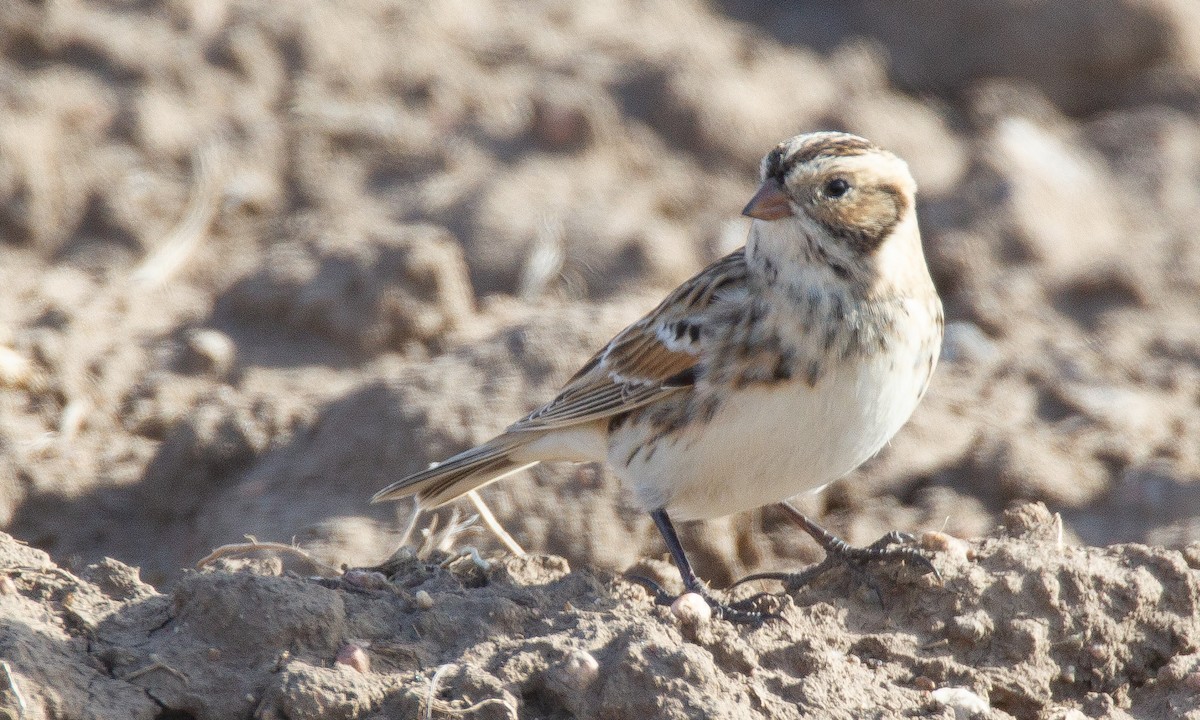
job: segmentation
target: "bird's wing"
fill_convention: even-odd
[[[621,332],[583,366],[553,400],[508,428],[509,432],[543,430],[589,422],[626,412],[694,385],[705,339],[706,312],[717,297],[734,297],[745,293],[747,272],[744,251],[740,249],[714,263],[679,287],[650,313]]]

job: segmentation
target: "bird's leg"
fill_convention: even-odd
[[[650,512],[681,575],[686,593],[695,593],[701,596],[712,609],[715,615],[731,622],[745,624],[759,624],[772,616],[762,612],[724,604],[714,598],[693,570],[687,558],[681,543],[665,509]],[[655,593],[657,604],[670,605],[676,600],[651,579],[633,575],[632,579],[646,586]]]
[[[872,591],[882,605],[883,599],[878,584],[865,566],[872,563],[897,561],[914,565],[928,573],[932,573],[940,580],[940,573],[928,558],[910,545],[915,539],[909,534],[893,531],[866,547],[854,547],[818,525],[785,500],[780,505],[792,516],[793,520],[825,550],[826,556],[822,562],[803,571],[790,573],[772,572],[759,573],[748,576],[736,582],[734,586],[753,580],[772,579],[781,581],[789,593],[793,593],[836,565],[843,565]]]

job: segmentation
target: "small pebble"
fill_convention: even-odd
[[[564,694],[575,694],[585,691],[597,678],[599,674],[599,664],[595,657],[586,651],[580,650],[573,650],[565,660],[550,669],[548,679],[554,689]]]
[[[684,625],[697,625],[708,622],[712,616],[712,609],[706,600],[697,593],[689,592],[681,595],[671,604],[671,613]]]
[[[390,587],[387,577],[381,572],[356,568],[345,571],[342,577],[343,582],[358,589],[365,590],[378,590]]]
[[[414,596],[414,602],[419,609],[428,610],[432,608],[434,604],[434,601],[430,593],[424,590],[418,590]]]
[[[346,666],[361,673],[366,673],[370,671],[370,660],[363,644],[352,642],[341,647],[337,654],[335,661],[335,665],[341,665]]]
[[[17,586],[10,576],[5,575],[0,577],[0,595],[16,595],[18,592]]]
[[[920,534],[919,543],[923,549],[944,553],[951,557],[963,561],[975,559],[975,551],[967,541],[939,531],[926,531]]]
[[[970,689],[958,687],[946,687],[933,690],[931,694],[934,701],[953,710],[956,720],[967,720],[986,715],[990,710],[990,702]]]
[[[219,376],[226,374],[233,366],[236,353],[236,347],[232,339],[220,331],[209,329],[195,329],[187,333],[185,340],[187,351],[186,363],[187,369],[196,372],[208,372]]]
[[[925,676],[920,676],[915,678],[913,682],[914,687],[918,690],[928,692],[932,691],[937,687],[933,680]]]
[[[0,386],[19,387],[26,387],[34,376],[33,366],[26,358],[8,347],[0,346]]]

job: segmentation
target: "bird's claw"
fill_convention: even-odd
[[[762,599],[773,597],[770,593],[760,593],[745,599],[731,603],[723,603],[712,596],[707,589],[702,587],[691,588],[686,591],[700,596],[710,607],[714,616],[734,624],[747,625],[758,627],[770,620],[783,619],[778,611],[758,609]],[[628,579],[645,587],[655,595],[655,604],[663,606],[673,606],[678,597],[670,594],[656,582],[648,577],[637,575],[628,575]]]
[[[911,545],[915,540],[914,536],[894,530],[866,547],[856,547],[827,532],[822,536],[813,535],[826,551],[825,559],[813,566],[797,572],[766,572],[749,575],[734,583],[733,587],[755,580],[775,580],[781,582],[788,593],[792,595],[835,566],[842,566],[848,569],[854,577],[871,591],[880,605],[884,606],[884,596],[875,577],[867,568],[868,564],[898,561],[919,568],[923,574],[933,574],[940,583],[942,576],[929,558]]]

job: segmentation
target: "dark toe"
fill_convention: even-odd
[[[730,604],[720,602],[705,590],[693,589],[689,591],[702,597],[712,610],[714,617],[725,620],[734,624],[749,625],[756,627],[760,626],[767,620],[781,619],[782,615],[775,611],[759,609],[762,599],[772,596],[767,593],[761,593],[750,598]],[[663,606],[672,606],[679,596],[672,595],[664,590],[661,585],[647,577],[638,575],[627,575],[628,579],[649,589],[655,595],[655,604]]]
[[[869,565],[890,562],[898,562],[918,568],[922,574],[932,574],[941,582],[940,573],[929,558],[909,544],[916,541],[911,535],[893,531],[866,547],[854,547],[831,535],[826,546],[827,556],[822,562],[798,572],[765,572],[749,575],[735,582],[733,586],[756,580],[775,580],[781,582],[789,594],[793,594],[835,566],[843,566],[854,576],[856,580],[867,587],[882,605],[884,597],[874,573],[867,569]]]

